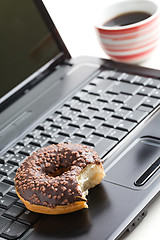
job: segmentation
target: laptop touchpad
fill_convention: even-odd
[[[134,189],[138,189],[145,188],[151,184],[160,174],[160,140],[155,139],[150,137],[144,137],[135,140],[132,145],[131,145],[115,160],[113,164],[110,168],[106,170],[106,176],[104,180],[107,181],[111,182],[127,187]]]

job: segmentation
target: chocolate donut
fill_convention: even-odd
[[[88,189],[93,187],[101,182],[105,174],[103,169],[102,162],[97,153],[89,147],[80,144],[66,143],[60,143],[54,146],[54,144],[41,149],[29,156],[21,165],[17,171],[15,177],[15,188],[18,196],[29,210],[36,212],[48,214],[63,214],[79,210],[83,208],[88,208],[86,196],[88,193]]]

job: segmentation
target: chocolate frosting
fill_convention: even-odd
[[[28,201],[32,204],[41,205],[53,208],[58,205],[64,205],[72,203],[78,201],[86,201],[83,196],[82,192],[77,182],[77,178],[82,170],[89,164],[100,164],[101,160],[96,152],[89,147],[80,144],[66,143],[59,143],[61,144],[54,145],[54,144],[47,147],[41,149],[30,156],[23,162],[19,168],[16,173],[15,179],[15,183],[16,189],[22,198]]]

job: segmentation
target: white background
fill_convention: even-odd
[[[117,1],[115,0],[43,0],[57,28],[69,51],[73,57],[84,55],[94,56],[104,58],[108,58],[101,48],[97,39],[94,27],[95,20],[100,12],[101,8],[105,6],[109,3]],[[135,240],[160,240],[160,196],[152,205],[149,209],[147,216],[144,219],[134,231],[120,239]],[[140,65],[144,66],[160,69],[160,44],[159,44],[150,58],[145,62]],[[157,3],[160,3],[160,1],[157,0]],[[137,1],[139,0],[132,0]]]

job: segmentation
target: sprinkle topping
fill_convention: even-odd
[[[21,197],[28,201],[32,204],[42,205],[53,208],[58,205],[64,205],[78,201],[86,201],[83,197],[83,195],[77,181],[77,178],[82,170],[89,164],[95,164],[99,165],[101,162],[101,160],[96,152],[89,147],[80,144],[66,143],[60,143],[56,145],[53,144],[47,147],[41,149],[30,156],[24,161],[16,172],[15,181],[16,190],[17,190]]]

